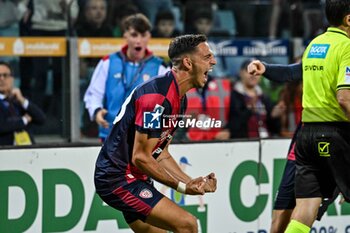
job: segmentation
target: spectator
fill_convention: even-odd
[[[50,120],[55,120],[56,123],[51,123],[50,126],[56,126],[55,130],[60,131],[60,119],[62,115],[62,110],[61,106],[62,100],[62,81],[64,76],[62,71],[63,67],[63,59],[59,57],[35,57],[33,60],[32,74],[34,79],[34,85],[31,91],[33,101],[46,111],[50,113],[51,117]],[[76,20],[78,13],[78,7],[77,0],[34,0],[34,12],[31,21],[31,28],[29,36],[40,37],[64,37],[70,33],[70,23]],[[51,75],[52,79],[52,93],[47,91],[47,81]]]
[[[77,21],[75,30],[78,37],[113,37],[113,33],[112,28],[109,24],[107,20],[107,0],[85,0],[85,2],[80,9],[81,9],[79,17]],[[82,96],[87,87],[90,80],[93,69],[94,69],[99,61],[99,58],[80,58],[80,82],[81,96],[80,95],[81,102],[81,120],[82,124],[81,126],[83,135],[92,136],[97,135],[97,127],[95,123],[90,121],[88,115],[86,111],[84,111],[83,96]]]
[[[176,28],[175,30],[175,19],[173,13],[169,10],[165,10],[167,11],[159,11],[157,14],[155,22],[155,27],[153,31],[152,32],[152,36],[157,38],[172,38],[177,36],[181,34],[180,33]]]
[[[24,13],[22,9],[22,4],[23,0],[21,1],[0,0],[0,16],[1,14],[0,21],[0,36],[18,36],[18,23],[23,15]]]
[[[322,4],[320,0],[273,0],[271,5],[273,5],[270,19],[269,28],[269,38],[283,37],[287,38],[292,37],[302,37],[306,39],[312,38],[323,32],[325,29],[326,24],[324,15],[322,11]]]
[[[18,88],[14,88],[14,79],[11,67],[7,62],[0,61],[0,145],[29,145],[34,143],[34,139],[29,127],[33,124],[43,124],[45,120],[45,115],[42,110],[26,98],[24,98],[21,92]]]
[[[270,17],[272,12],[271,2],[272,0],[259,1],[253,0],[237,0],[233,1],[227,1],[227,7],[233,10],[237,24],[237,37],[267,37],[269,34],[267,25],[269,25]],[[260,2],[262,4],[256,4]],[[247,18],[249,15],[250,19]]]
[[[84,6],[82,14],[76,25],[76,32],[78,37],[113,37],[112,28],[108,23],[106,19],[107,17],[107,4],[106,0],[87,0]]]
[[[123,36],[122,27],[122,23],[125,18],[131,15],[133,15],[140,12],[137,6],[136,6],[132,3],[128,1],[121,4],[116,4],[114,1],[111,7],[110,20],[112,27],[114,37],[121,37]]]
[[[145,14],[146,16],[150,21],[152,25],[155,25],[155,17],[158,11],[159,12],[164,10],[168,10],[172,9],[173,4],[172,0],[133,0],[134,2],[138,7],[141,11],[141,12]]]
[[[227,31],[218,30],[216,31],[213,30],[213,13],[211,9],[207,7],[197,9],[192,17],[193,18],[192,25],[189,25],[188,32],[188,33],[203,34],[207,36],[209,40],[209,42],[212,37],[216,37],[227,36],[229,35]],[[215,66],[212,74],[216,77],[221,77],[226,76],[225,73],[224,66],[224,62],[222,56],[220,59],[218,56],[216,66]]]
[[[78,37],[113,37],[112,27],[108,24],[107,19],[107,4],[106,0],[86,0],[83,6],[83,11],[82,11],[78,20],[76,24],[76,33]],[[86,58],[81,60],[81,66],[79,66],[85,70],[80,70],[82,74],[89,74],[89,67],[94,67],[98,64],[98,59],[94,58]]]
[[[34,0],[34,13],[32,17],[32,24],[33,32],[34,36],[65,36],[68,32],[69,27],[73,24],[69,24],[76,20],[79,10],[77,0],[53,0],[49,1],[43,0]]]
[[[20,88],[24,96],[28,97],[31,96],[32,88],[31,81],[33,78],[33,59],[30,57],[21,57],[23,56],[19,57]],[[22,1],[19,8],[21,8],[23,12],[23,16],[19,22],[19,34],[21,37],[30,36],[31,34],[31,20],[34,10],[34,0],[27,0],[29,1],[23,0],[25,1]]]
[[[81,12],[81,16],[78,20],[76,26],[76,33],[78,37],[113,37],[112,27],[108,24],[107,20],[107,4],[106,0],[86,0],[83,7],[83,11]],[[89,67],[94,67],[98,64],[98,59],[94,58],[87,58],[85,59],[81,59],[81,63],[87,63],[85,64],[81,64],[81,68],[83,68],[86,70],[81,70],[81,73],[86,74],[90,73],[88,71]]]
[[[122,23],[124,35],[127,44],[118,52],[105,57],[99,62],[93,74],[92,79],[84,97],[85,103],[90,115],[90,119],[96,121],[99,126],[99,137],[104,140],[112,127],[113,122],[116,115],[119,111],[123,102],[135,87],[152,77],[158,74],[166,73],[167,68],[162,59],[154,56],[151,51],[146,48],[151,35],[151,25],[149,21],[144,15],[139,13],[128,17]]]
[[[281,116],[281,136],[288,137],[292,137],[295,130],[301,119],[302,103],[302,81],[287,83],[282,91],[279,105],[285,108]]]
[[[247,67],[251,60],[247,60],[242,63],[239,74],[240,80],[235,84],[232,93],[231,91],[230,106],[229,121],[227,126],[230,134],[230,138],[265,138],[279,133],[279,125],[275,118],[282,116],[281,107],[277,105],[274,108],[268,96],[264,95],[259,85],[260,76],[255,76],[248,74]]]
[[[194,33],[203,34],[207,36],[209,36],[212,30],[213,24],[213,14],[211,9],[209,8],[200,8],[195,11],[195,13],[190,17],[192,18],[191,22],[186,29],[187,33]]]

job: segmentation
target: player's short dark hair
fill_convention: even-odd
[[[193,35],[195,34],[191,34],[189,35],[185,35],[179,36],[173,39],[170,43],[168,51],[168,55],[173,64],[173,65],[177,65],[177,63],[181,57],[181,56],[185,54],[192,53],[196,51],[197,47],[200,43],[205,42],[207,41],[207,37],[205,35],[201,34]]]
[[[325,10],[326,16],[328,21],[331,26],[339,26],[344,22],[342,22],[344,17],[349,14],[350,14],[350,0],[326,0],[326,5]]]
[[[11,75],[13,75],[13,70],[10,64],[7,62],[0,60],[0,65],[6,66],[10,71]]]
[[[122,28],[123,32],[127,31],[129,28],[133,28],[134,29],[138,32],[140,33],[144,33],[147,31],[151,31],[152,27],[152,26],[149,20],[146,16],[141,13],[137,13],[126,17],[122,22]]]

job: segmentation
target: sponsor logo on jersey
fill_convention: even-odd
[[[304,68],[305,71],[323,71],[324,69],[324,67],[323,66],[313,65],[305,65]]]
[[[139,194],[140,197],[146,199],[152,198],[153,197],[153,193],[149,190],[150,189],[144,188]]]
[[[329,146],[330,148],[330,142],[318,142],[318,147],[319,155],[323,157],[330,157],[331,155],[330,156],[330,151]]]
[[[317,58],[324,59],[326,57],[328,50],[330,46],[329,44],[313,44],[310,49],[308,53],[307,58]]]
[[[347,66],[345,69],[345,79],[344,83],[346,84],[350,84],[350,66]]]

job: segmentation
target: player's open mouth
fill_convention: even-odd
[[[206,83],[208,79],[208,73],[212,71],[212,69],[210,69],[205,72],[204,73],[204,79]]]
[[[207,76],[209,72],[212,72],[212,69],[210,69],[205,72],[204,73],[205,76]]]
[[[139,47],[135,47],[135,50],[139,52],[140,51],[142,50],[142,47],[138,46]]]

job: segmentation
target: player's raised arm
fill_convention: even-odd
[[[172,163],[173,159],[168,152],[167,156],[169,156],[172,158],[168,158],[168,164],[170,164],[167,170],[162,167],[156,160],[152,155],[152,151],[157,144],[158,140],[157,138],[148,138],[148,134],[143,134],[137,131],[136,131],[135,135],[135,139],[134,148],[132,156],[132,161],[134,165],[146,174],[159,182],[173,188],[183,193],[194,195],[199,194],[204,194],[204,189],[205,181],[203,177],[199,177],[193,180],[188,176],[182,172],[179,172],[178,168]]]
[[[302,80],[302,64],[300,63],[296,63],[287,65],[277,64],[270,64],[257,60],[253,60],[247,67],[248,73],[259,76],[262,75],[268,79],[272,81],[278,82],[280,83],[298,81]]]
[[[164,149],[163,151],[157,159],[157,162],[173,177],[178,180],[182,182],[187,183],[191,180],[191,177],[184,172],[179,165],[168,151],[168,144]]]
[[[168,149],[167,145],[161,154],[157,159],[159,163],[169,174],[175,178],[188,185],[192,185],[191,177],[185,173],[171,155]],[[207,192],[214,192],[216,189],[216,185],[217,181],[214,173],[210,173],[210,174],[204,177],[203,177],[205,182],[204,191]]]

